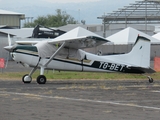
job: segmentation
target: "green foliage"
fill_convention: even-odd
[[[56,14],[54,15],[40,16],[36,19],[32,22],[34,23],[26,23],[25,22],[24,27],[34,27],[39,24],[40,25],[42,25],[48,27],[56,27],[63,26],[69,24],[76,24],[77,22],[73,17],[66,13],[66,11],[61,11],[61,9],[57,9],[56,12]]]

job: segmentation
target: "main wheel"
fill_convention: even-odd
[[[31,83],[32,79],[28,74],[27,74],[22,77],[22,82],[25,83]]]
[[[37,83],[40,84],[45,84],[46,82],[46,77],[43,75],[39,75],[37,78]]]

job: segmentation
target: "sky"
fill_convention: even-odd
[[[32,21],[38,17],[39,16],[45,16],[49,14],[51,14],[49,15],[55,14],[57,9],[62,9],[60,10],[65,11],[70,15],[75,18],[75,20],[79,21],[84,20],[86,21],[86,24],[101,24],[102,22],[102,20],[96,18],[105,14],[110,13],[114,11],[118,10],[118,8],[124,8],[122,7],[127,6],[131,3],[135,3],[136,0],[119,0],[115,2],[115,0],[0,0],[0,9],[16,12],[25,14],[25,17],[33,17],[33,19]],[[138,0],[140,1],[142,0]]]

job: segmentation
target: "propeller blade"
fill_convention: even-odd
[[[4,47],[5,50],[9,51],[8,54],[7,61],[5,67],[6,68],[7,68],[9,59],[10,57],[10,52],[12,52],[14,48],[14,46],[12,46],[12,43],[10,35],[8,33],[8,46]]]
[[[10,35],[8,33],[8,43],[10,47],[12,43],[11,40]]]

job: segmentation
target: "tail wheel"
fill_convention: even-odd
[[[25,83],[31,83],[32,79],[28,74],[27,74],[22,77],[22,82]]]
[[[39,75],[37,78],[37,83],[40,84],[45,84],[46,82],[46,77],[43,75]]]
[[[149,80],[149,83],[153,83],[153,79],[151,77]]]
[[[153,78],[152,78],[149,76],[148,75],[149,83],[153,83]]]

